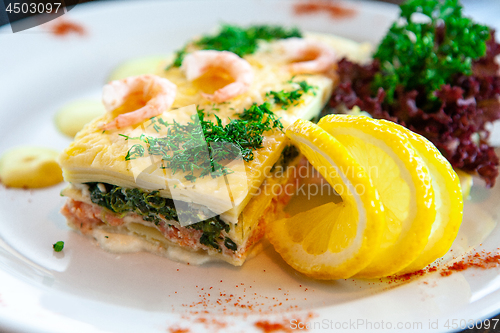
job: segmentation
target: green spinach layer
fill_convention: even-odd
[[[185,218],[199,220],[203,213],[209,213],[209,211],[198,211],[188,206],[188,203],[177,202],[175,206],[172,199],[161,197],[158,190],[150,192],[139,189],[134,189],[124,188],[119,186],[102,183],[106,189],[104,192],[100,190],[98,183],[86,183],[89,187],[91,201],[96,204],[118,214],[133,212],[139,215],[145,220],[157,225],[163,220],[158,216],[162,216],[167,220],[172,220],[179,221],[179,214],[183,214]],[[229,232],[230,226],[221,220],[219,216],[215,216],[187,226],[196,230],[201,230],[203,233],[200,239],[200,243],[221,251],[219,244],[220,241],[224,240],[224,244],[229,250],[237,251],[237,245],[228,237],[223,238],[221,231]]]

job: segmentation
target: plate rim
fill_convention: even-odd
[[[132,0],[128,1],[120,0],[116,1],[91,2],[78,5],[79,11],[73,9],[71,14],[75,19],[82,15],[92,15],[93,12],[99,9],[103,6],[121,6],[125,4],[130,7],[140,7],[144,2],[155,3],[159,1],[151,0],[147,0],[140,3]],[[0,305],[0,328],[4,324],[6,328],[19,330],[32,329],[36,329],[43,332],[43,328],[31,326],[30,323],[11,322]],[[500,289],[497,289],[494,293],[488,294],[488,298],[492,295],[497,297],[498,301],[494,302],[495,305],[491,305],[480,309],[477,312],[476,318],[480,319],[484,319],[496,314],[500,309]],[[351,2],[367,8],[376,8],[380,10],[391,8],[390,10],[397,10],[398,6],[392,4],[377,2],[373,2],[362,0],[357,0]],[[239,3],[243,1],[235,0],[189,0],[190,4],[195,3],[217,2],[222,3]],[[187,5],[185,0],[170,0],[166,3],[171,3]],[[343,306],[341,305],[333,305],[318,308],[314,310],[320,312],[336,306]],[[267,2],[282,3],[290,4],[290,0],[273,0]],[[0,40],[3,38],[2,33],[4,29],[9,29],[8,24],[0,28]],[[259,3],[259,0],[243,0],[249,3]],[[373,294],[365,298],[376,298],[380,293]],[[2,270],[0,275],[7,274],[15,279],[15,277]],[[476,303],[485,302],[484,298],[480,298]],[[56,290],[57,294],[63,292]],[[68,295],[71,297],[75,297],[75,295]],[[178,313],[171,313],[175,316]],[[346,3],[352,3],[350,2],[342,1]],[[468,305],[474,304],[470,302]],[[23,31],[18,34],[23,34]]]

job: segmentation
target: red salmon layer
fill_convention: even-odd
[[[61,212],[67,219],[70,226],[83,234],[91,236],[94,229],[104,225],[118,227],[124,224],[124,220],[123,215],[119,215],[95,204],[91,204],[76,200],[70,198],[63,207]],[[274,197],[269,205],[260,217],[256,226],[252,228],[251,232],[244,246],[240,246],[237,251],[233,251],[225,247],[223,240],[218,243],[223,255],[239,260],[244,259],[254,244],[255,244],[264,236],[266,222],[278,218],[283,215],[283,210],[291,197],[290,185],[294,188],[297,186],[297,177],[291,176],[287,183],[282,185],[282,188],[288,188],[278,195]],[[165,238],[171,242],[194,251],[200,250],[213,251],[214,249],[199,242],[202,235],[202,231],[191,228],[176,226],[163,221],[156,225],[150,222],[146,222],[148,226],[155,227]],[[131,212],[125,216],[142,219],[140,215]]]

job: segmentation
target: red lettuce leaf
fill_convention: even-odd
[[[375,75],[380,69],[377,59],[366,65],[358,65],[343,58],[338,64],[339,83],[330,100],[330,106],[334,108],[342,104],[350,109],[355,106],[371,114],[374,118],[390,120],[407,127],[413,131],[424,136],[432,142],[449,161],[454,168],[458,168],[470,173],[476,173],[486,181],[487,186],[493,186],[498,175],[499,160],[494,151],[487,143],[489,133],[485,125],[500,118],[500,87],[499,66],[494,59],[500,52],[500,45],[495,40],[494,31],[491,31],[491,37],[487,44],[486,55],[473,63],[473,72],[472,76],[460,75],[453,78],[451,82],[434,92],[438,102],[428,100],[423,92],[416,90],[407,91],[401,86],[397,87],[394,102],[390,104],[384,101],[385,93],[383,88],[374,89],[372,83]]]

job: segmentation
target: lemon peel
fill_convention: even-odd
[[[365,278],[376,278],[395,274],[407,266],[417,258],[426,246],[436,214],[431,176],[427,166],[411,144],[409,139],[389,122],[384,120],[378,120],[363,116],[330,115],[321,119],[318,125],[324,129],[342,143],[364,168],[368,169],[374,166],[378,172],[370,172],[372,180],[380,196],[386,212],[387,227],[384,233],[384,239],[379,249],[373,249],[378,252],[373,261],[355,276]]]
[[[302,120],[295,122],[285,133],[312,164],[342,197],[341,204],[328,203],[292,217],[274,222],[269,225],[270,239],[276,249],[289,264],[306,275],[323,279],[346,278],[352,276],[364,278],[374,278],[407,273],[421,269],[445,254],[455,239],[462,220],[463,208],[463,195],[460,182],[470,186],[470,176],[460,178],[436,147],[425,138],[401,126],[389,121],[372,119],[366,116],[330,115],[321,119],[317,125]],[[353,190],[360,184],[371,194],[371,205],[360,199],[361,195]],[[358,256],[354,266],[352,249],[363,251],[370,250],[371,254]],[[352,240],[363,233],[368,241],[360,246]],[[379,228],[366,218],[374,213]],[[358,178],[350,176],[349,169],[355,170]],[[366,222],[358,223],[365,218]]]
[[[460,179],[448,161],[444,158],[436,147],[432,143],[422,136],[411,131],[397,124],[392,123],[388,125],[398,129],[408,137],[413,146],[422,158],[428,167],[432,177],[432,184],[435,194],[435,203],[437,212],[426,247],[417,259],[399,273],[403,274],[419,270],[446,254],[456,237],[462,221],[463,213],[463,197],[461,188]]]
[[[335,279],[351,277],[371,262],[375,255],[373,249],[379,247],[385,226],[385,216],[380,199],[368,175],[341,143],[315,124],[304,120],[298,120],[287,129],[286,134],[313,165],[341,196],[343,201],[338,204],[328,203],[310,211],[298,214],[291,218],[271,222],[267,227],[267,236],[276,249],[287,263],[297,270],[309,276],[320,279]]]

